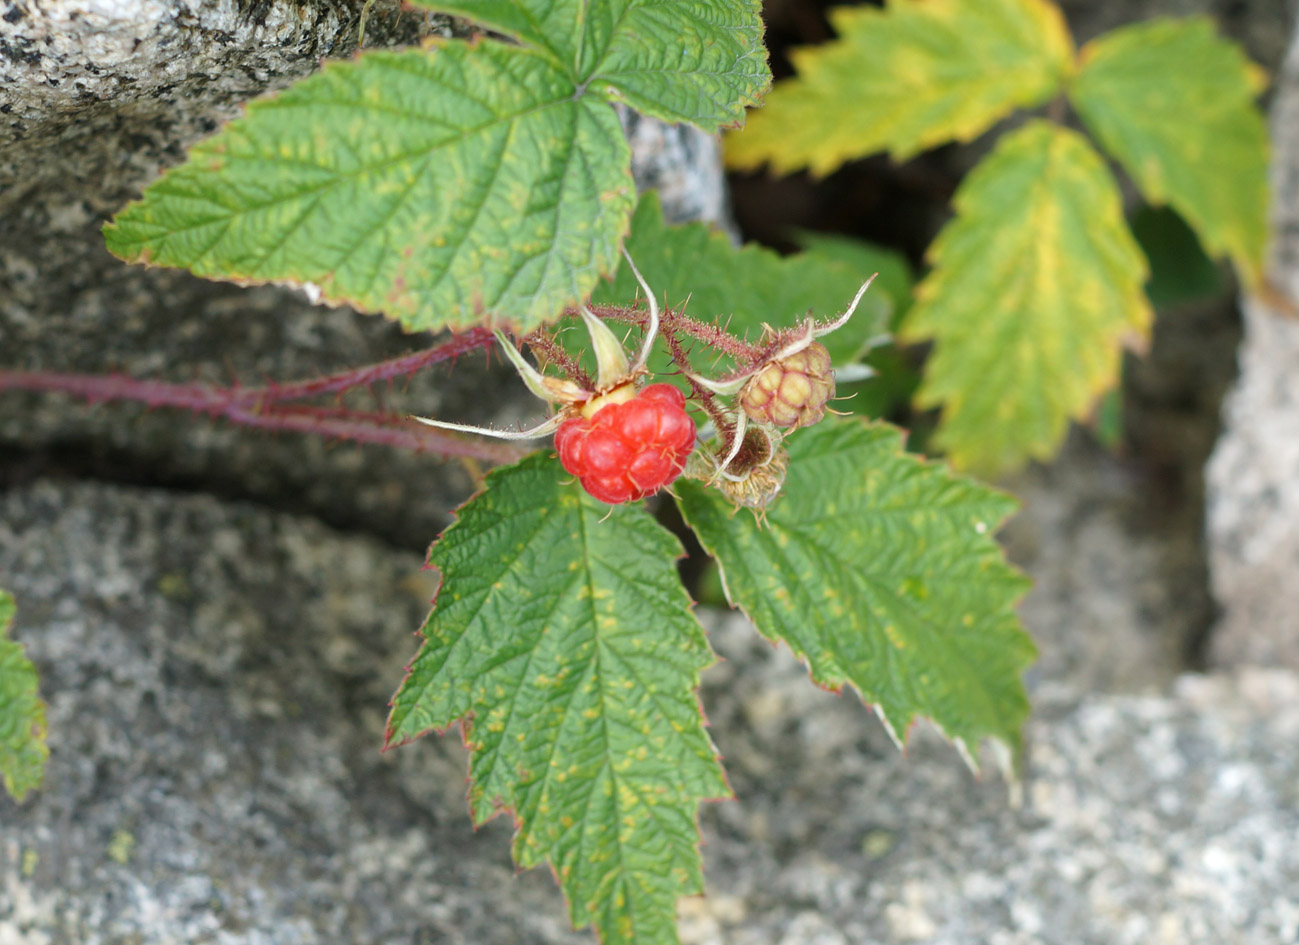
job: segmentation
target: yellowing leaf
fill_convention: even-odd
[[[783,174],[805,166],[823,176],[849,159],[888,149],[897,160],[950,140],[971,140],[1017,107],[1036,106],[1054,95],[1072,68],[1073,46],[1059,9],[1043,0],[892,0],[885,10],[863,7],[835,10],[831,18],[840,37],[837,41],[791,54],[799,76],[777,85],[763,109],[751,116],[746,130],[727,139],[727,161],[734,167],[747,170],[767,162]]]
[[[19,801],[42,781],[49,752],[46,742],[46,726],[45,703],[39,698],[37,671],[18,642],[8,639],[8,631],[15,612],[14,597],[0,589],[0,780],[9,794]]]
[[[1120,194],[1102,159],[1079,133],[1037,121],[1003,138],[990,156],[967,177],[955,196],[957,218],[945,228],[929,251],[935,269],[917,288],[917,303],[902,326],[905,340],[938,342],[917,398],[922,407],[943,406],[937,441],[956,465],[992,474],[1053,453],[1065,434],[1068,418],[1081,416],[1118,377],[1120,345],[1145,340],[1152,314],[1142,291],[1147,265],[1123,219]]]
[[[1259,281],[1267,236],[1268,183],[1267,178],[1268,142],[1263,118],[1253,101],[1265,84],[1261,71],[1233,44],[1218,36],[1208,18],[1157,20],[1119,29],[1088,44],[1082,52],[1082,67],[1069,94],[1089,130],[1124,167],[1150,202],[1170,204],[1188,221],[1211,255],[1229,257],[1246,283]]]

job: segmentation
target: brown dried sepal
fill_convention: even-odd
[[[722,492],[733,504],[754,510],[761,522],[765,517],[765,510],[780,494],[788,468],[789,455],[783,448],[777,448],[765,463],[753,467],[740,476],[723,478],[719,485]]]
[[[714,471],[710,480],[737,508],[742,506],[753,510],[760,523],[764,521],[766,508],[779,497],[787,472],[789,455],[780,445],[780,437],[770,430],[750,426],[745,433],[740,447],[725,471]],[[721,457],[715,457],[713,463],[718,463]]]
[[[825,416],[827,402],[835,395],[834,376],[829,351],[818,342],[812,342],[803,349],[782,359],[772,361],[764,366],[746,383],[739,396],[739,404],[751,420],[784,429],[795,429],[815,424]]]

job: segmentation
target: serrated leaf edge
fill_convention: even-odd
[[[952,479],[978,488],[1009,503],[1009,507],[1000,518],[988,526],[989,537],[993,536],[1023,505],[1013,494],[952,468],[943,461],[908,452],[905,448],[904,430],[888,423],[854,416],[841,421],[866,427],[885,428],[893,432],[893,454],[923,468],[936,471]],[[951,736],[942,725],[927,716],[914,715],[901,737],[880,703],[866,701],[851,680],[845,680],[857,693],[859,700],[878,716],[890,740],[901,751],[905,751],[917,722],[922,720],[940,733],[956,750],[970,771],[977,777],[983,776],[979,755],[971,751],[964,738]],[[798,655],[786,640],[764,634],[745,606],[736,600],[730,589],[725,566],[691,524],[678,499],[678,510],[702,546],[717,565],[724,592],[731,607],[741,612],[763,639],[778,647],[783,646],[808,670],[809,682],[826,691],[841,694],[844,687],[824,684],[813,676],[809,659]],[[1013,786],[1018,784],[1022,762],[1022,750],[993,735],[983,735],[979,747],[990,746],[995,765]],[[1006,606],[1017,607],[1032,587],[1032,579],[1003,556],[1003,563],[1012,576],[1021,578],[1022,590]]]

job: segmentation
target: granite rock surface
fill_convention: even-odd
[[[1239,356],[1240,378],[1224,410],[1224,428],[1208,470],[1208,530],[1213,588],[1223,612],[1212,642],[1211,658],[1217,665],[1282,665],[1299,670],[1299,507],[1299,378],[1294,369],[1299,360],[1299,195],[1299,43],[1292,48],[1278,77],[1271,122],[1274,151],[1273,247],[1269,275],[1273,290],[1245,298],[1245,333]]]
[[[103,945],[134,942],[555,944],[590,941],[568,929],[560,896],[545,870],[516,875],[508,859],[508,823],[471,831],[464,798],[465,756],[454,734],[380,754],[385,703],[410,653],[432,584],[416,556],[294,516],[236,502],[103,485],[41,481],[0,495],[0,577],[21,602],[14,632],[37,662],[50,705],[52,755],[46,785],[22,807],[0,798],[0,945]],[[702,615],[723,661],[705,673],[702,697],[738,799],[703,808],[708,897],[682,901],[682,937],[687,945],[899,943],[1121,945],[1294,941],[1299,923],[1292,892],[1299,880],[1299,754],[1277,749],[1299,738],[1299,676],[1280,670],[1182,678],[1163,696],[1087,694],[1052,679],[1037,684],[1022,805],[1014,808],[1001,780],[975,781],[949,746],[922,729],[902,756],[858,700],[818,690],[787,651],[763,643],[739,616]]]

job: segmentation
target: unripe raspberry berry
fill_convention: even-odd
[[[803,349],[782,359],[766,364],[746,383],[740,394],[739,403],[749,418],[781,428],[796,428],[815,424],[824,417],[827,402],[834,394],[834,377],[830,355],[825,346],[812,341]]]
[[[685,409],[685,398],[679,389],[669,384],[655,384],[647,387],[627,402],[608,402],[589,418],[578,416],[565,421],[556,432],[555,445],[564,469],[579,478],[584,489],[595,498],[613,504],[636,500],[649,495],[676,479],[694,445],[695,426]]]

